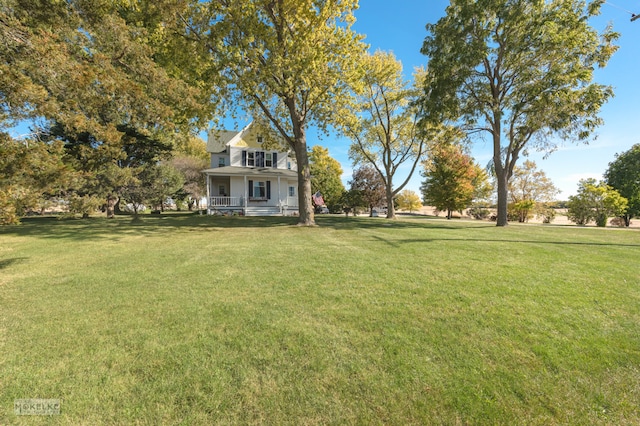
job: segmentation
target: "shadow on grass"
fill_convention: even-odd
[[[190,232],[213,232],[233,228],[252,228],[295,227],[298,223],[298,218],[277,216],[266,217],[220,216],[201,215],[192,213],[171,212],[158,215],[141,215],[136,221],[133,216],[122,215],[110,220],[104,217],[94,217],[85,219],[75,218],[60,219],[56,217],[28,217],[23,219],[21,225],[0,227],[0,235],[35,236],[46,238],[64,238],[82,240],[97,239],[118,240],[120,236],[135,235],[155,235],[179,230]],[[440,221],[418,221],[388,220],[384,218],[354,217],[347,217],[337,216],[316,216],[316,224],[321,228],[329,228],[343,230],[351,230],[397,228],[423,228],[456,229],[466,228],[463,224]],[[472,225],[468,227],[492,227],[493,225]]]
[[[105,217],[93,217],[85,219],[75,218],[60,219],[56,217],[28,217],[23,219],[20,225],[0,227],[0,235],[29,236],[47,238],[62,238],[80,240],[118,240],[120,236],[141,235],[155,235],[181,231],[194,232],[221,231],[227,228],[259,228],[289,226],[295,226],[298,218],[292,217],[227,217],[202,215],[191,213],[167,213],[159,215],[140,215],[137,219],[129,215],[121,215],[109,220]]]
[[[623,247],[640,248],[640,244],[613,243],[605,242],[587,242],[565,241],[531,240],[496,239],[459,238],[430,238],[408,239],[389,240],[378,236],[372,236],[372,239],[386,244],[393,247],[399,247],[404,244],[419,243],[452,242],[458,241],[466,243],[472,242],[505,243],[555,245],[578,246],[604,246]]]
[[[6,269],[7,268],[14,264],[23,262],[24,261],[28,259],[27,257],[19,257],[17,258],[12,258],[0,260],[0,270]]]
[[[168,212],[160,215],[141,215],[138,220],[133,220],[133,216],[122,215],[110,220],[103,217],[95,217],[87,219],[59,219],[55,217],[25,217],[21,225],[4,227],[0,227],[0,235],[11,235],[84,241],[95,240],[118,241],[122,238],[134,235],[168,235],[178,232],[222,232],[226,229],[239,228],[297,227],[298,217],[267,217],[219,216],[201,215],[190,212]],[[352,231],[393,229],[440,230],[438,231],[496,228],[495,224],[488,222],[450,221],[442,218],[424,217],[408,220],[389,220],[385,218],[355,217],[345,217],[341,215],[318,215],[315,220],[320,229],[325,228],[344,231]],[[640,244],[629,244],[621,243],[549,240],[489,239],[459,238],[442,238],[388,239],[378,236],[373,236],[379,241],[394,247],[412,243],[427,243],[440,241],[492,242],[541,244],[640,247]]]

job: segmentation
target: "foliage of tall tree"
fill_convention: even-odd
[[[67,196],[73,198],[72,208],[86,216],[96,207],[106,203],[108,217],[112,217],[118,210],[118,201],[124,189],[136,184],[137,180],[135,176],[141,167],[156,165],[160,160],[166,160],[170,157],[172,149],[171,143],[161,140],[149,132],[126,125],[118,125],[116,128],[120,137],[106,142],[87,132],[67,132],[66,128],[57,122],[42,133],[47,139],[64,142],[65,162],[77,171],[76,178],[67,189]]]
[[[493,159],[497,178],[498,226],[507,226],[508,184],[518,159],[531,148],[549,153],[556,149],[558,138],[575,142],[588,140],[602,120],[597,115],[601,106],[613,95],[612,88],[592,82],[595,68],[604,67],[615,50],[613,43],[618,36],[609,27],[600,34],[589,25],[589,18],[599,13],[602,1],[566,0],[452,0],[445,16],[436,23],[427,25],[428,35],[423,43],[422,53],[428,56],[428,71],[423,102],[425,117],[439,121],[445,119],[455,120],[471,135],[488,135],[493,146]]]
[[[607,184],[612,187],[628,200],[628,208],[623,217],[626,226],[629,226],[632,218],[640,216],[640,144],[636,144],[627,151],[616,155],[615,160],[611,162],[604,176]]]
[[[341,179],[343,171],[339,162],[330,156],[327,148],[315,145],[309,154],[311,179],[311,189],[312,193],[320,192],[323,196],[326,206],[332,206],[338,204],[345,189]]]
[[[233,104],[267,119],[286,141],[295,154],[298,168],[299,225],[315,225],[311,196],[311,177],[307,149],[307,129],[312,122],[325,129],[337,105],[349,97],[346,82],[357,67],[357,59],[364,48],[359,37],[350,28],[354,21],[353,10],[357,8],[358,0],[252,0],[239,3],[231,0],[193,1],[191,13],[183,18],[188,27],[187,34],[200,42],[208,51],[212,62],[220,66],[220,75],[227,81],[228,98]],[[211,84],[218,84],[217,75]]]
[[[451,219],[453,211],[461,211],[470,205],[476,192],[475,184],[481,182],[479,178],[481,170],[474,162],[471,156],[466,153],[461,145],[457,143],[442,143],[433,147],[428,158],[424,163],[424,170],[422,174],[424,178],[421,187],[422,196],[424,204],[436,207],[439,211],[447,211],[447,218]]]
[[[186,61],[180,62],[178,51],[170,62],[162,52],[172,38],[171,25],[175,2],[127,1],[99,2],[42,0],[38,1],[23,1],[7,0],[0,8],[0,29],[8,40],[0,47],[0,104],[4,119],[44,118],[61,124],[67,132],[90,133],[105,143],[121,138],[116,126],[124,124],[131,127],[153,131],[160,129],[171,131],[178,125],[189,126],[195,116],[206,117],[211,108],[210,93],[202,88],[195,79],[187,80],[185,72],[176,69],[191,69]],[[164,58],[164,63],[160,63],[158,58]]]
[[[141,206],[146,205],[162,210],[163,204],[166,198],[172,196],[175,192],[179,190],[183,183],[183,177],[179,170],[168,164],[149,164],[133,169],[134,173],[133,177],[121,191],[123,198],[128,202],[132,204],[134,211],[134,219],[138,219],[138,214]]]
[[[150,148],[145,142],[163,140],[165,145],[190,133],[192,128],[209,120],[217,106],[210,64],[198,62],[198,44],[180,35],[183,23],[177,18],[186,5],[182,2],[145,0],[102,2],[39,0],[7,0],[0,5],[0,128],[26,119],[44,121],[44,125],[32,130],[39,132],[56,126],[71,153],[68,157],[78,172],[68,194],[72,208],[86,214],[101,203],[96,198],[106,197],[107,205],[113,207],[113,192],[130,183],[133,174],[127,170],[127,158],[138,157]],[[70,141],[80,141],[74,149]],[[201,84],[206,75],[209,85]]]
[[[569,219],[579,225],[585,225],[592,221],[596,222],[597,226],[602,227],[606,226],[607,218],[613,216],[618,217],[624,215],[627,209],[628,204],[626,198],[622,197],[616,190],[609,186],[604,182],[597,182],[594,178],[580,180],[578,192],[575,196],[570,196],[567,204],[568,210],[567,215]]]
[[[395,218],[394,198],[407,184],[420,161],[426,145],[426,133],[418,124],[418,109],[413,102],[418,98],[424,77],[424,71],[417,70],[414,76],[415,84],[406,83],[402,74],[402,64],[391,54],[379,51],[371,55],[365,55],[361,60],[364,73],[362,78],[353,89],[357,96],[356,102],[340,114],[338,121],[343,131],[353,142],[350,149],[350,156],[356,164],[369,164],[373,166],[385,184],[387,207],[387,218]],[[401,184],[394,184],[394,178],[400,168],[409,165],[409,172]]]
[[[371,164],[364,164],[354,170],[352,174],[352,178],[349,182],[351,192],[357,191],[362,202],[362,205],[368,207],[370,215],[371,216],[374,208],[387,204],[386,195],[387,193],[385,183],[380,174]]]
[[[48,144],[34,139],[27,139],[23,141],[18,141],[0,132],[0,224],[18,224],[21,216],[30,210],[35,210],[49,199],[60,195],[74,177],[74,173],[63,161],[64,150],[61,143]]]
[[[560,191],[546,175],[544,171],[537,169],[536,163],[527,159],[521,167],[516,166],[508,185],[510,200],[510,205],[515,212],[519,222],[524,222],[528,220],[537,206],[542,206],[555,200]]]
[[[472,204],[479,206],[485,206],[490,204],[490,200],[495,192],[494,186],[489,176],[487,169],[481,167],[478,163],[474,163],[475,173],[475,177],[472,181],[472,183],[474,190],[472,198]]]

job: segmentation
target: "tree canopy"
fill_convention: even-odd
[[[0,31],[7,41],[0,46],[0,118],[6,126],[26,118],[55,121],[65,128],[66,132],[89,133],[105,143],[119,139],[118,125],[126,125],[151,132],[175,130],[177,126],[191,127],[195,116],[207,121],[212,108],[211,93],[187,72],[176,69],[189,70],[188,62],[178,60],[178,53],[168,61],[162,50],[171,43],[174,6],[170,7],[169,2],[129,1],[99,2],[42,0],[38,1],[23,1],[7,0],[0,9]]]
[[[517,217],[519,222],[526,222],[537,208],[537,207],[544,208],[544,205],[554,201],[560,191],[546,175],[544,171],[537,169],[536,163],[527,159],[520,167],[516,166],[514,169],[513,175],[509,182],[510,210],[514,211]]]
[[[399,193],[396,197],[395,201],[397,204],[399,209],[409,211],[411,214],[414,211],[418,211],[423,205],[421,201],[420,196],[414,191],[405,189]]]
[[[622,154],[617,154],[615,160],[611,162],[604,176],[607,184],[616,190],[624,197],[628,200],[628,208],[624,215],[625,226],[629,226],[631,218],[640,216],[640,144],[636,144],[630,149]]]
[[[549,153],[556,149],[558,138],[573,141],[588,141],[602,120],[598,116],[599,108],[614,94],[610,87],[593,82],[594,69],[605,66],[616,48],[613,44],[618,35],[609,28],[599,33],[589,25],[589,18],[598,14],[602,1],[564,0],[553,1],[535,0],[452,0],[445,16],[436,23],[427,25],[428,34],[423,44],[422,53],[428,56],[428,70],[423,101],[425,118],[436,121],[453,120],[471,136],[487,135],[492,143],[498,195],[498,226],[507,226],[508,183],[518,159],[532,149]]]
[[[465,152],[462,146],[457,143],[442,143],[435,146],[430,152],[429,158],[424,162],[423,181],[421,187],[423,203],[436,207],[439,211],[447,211],[447,218],[451,218],[454,211],[460,211],[470,205],[476,192],[476,183],[480,182],[479,178],[483,176],[481,169],[474,162],[471,156]]]
[[[597,226],[602,227],[606,227],[607,218],[613,216],[617,217],[622,215],[626,212],[628,204],[626,198],[622,197],[616,190],[609,186],[604,182],[597,182],[594,178],[580,180],[578,192],[575,196],[570,196],[567,204],[568,210],[567,216],[572,221],[580,225],[585,225],[592,221],[596,222]]]
[[[342,111],[337,119],[341,129],[353,142],[350,149],[350,156],[355,164],[370,164],[377,171],[385,185],[388,218],[395,218],[395,213],[393,199],[407,184],[420,161],[427,142],[427,131],[418,125],[419,112],[414,102],[418,98],[424,77],[424,71],[418,69],[414,76],[414,84],[405,81],[402,72],[402,65],[392,53],[379,51],[371,55],[364,55],[361,60],[364,74],[353,88],[356,98],[355,102]],[[401,184],[393,183],[399,168],[409,165],[409,172]]]
[[[386,188],[385,183],[378,171],[371,164],[363,164],[354,170],[352,174],[352,178],[349,183],[351,193],[358,193],[358,197],[351,197],[358,200],[364,206],[368,207],[371,216],[374,208],[382,206],[384,204],[388,204],[386,198]]]

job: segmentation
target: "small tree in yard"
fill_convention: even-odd
[[[508,186],[509,190],[510,201],[509,208],[510,214],[520,222],[526,222],[532,217],[534,212],[541,210],[543,203],[548,203],[554,200],[556,196],[560,192],[542,170],[537,170],[535,162],[527,160],[523,163],[522,167],[514,167],[514,171]]]
[[[161,207],[165,199],[173,194],[180,189],[183,184],[183,177],[180,172],[170,165],[161,164],[159,165],[149,165],[140,167],[134,177],[123,190],[123,195],[126,200],[132,203],[134,210],[134,219],[137,219],[140,207],[145,204],[148,204]]]
[[[181,190],[176,194],[176,198],[181,201],[186,201],[189,210],[192,210],[194,205],[199,208],[200,199],[206,195],[206,185],[204,176],[201,171],[206,168],[208,164],[208,160],[197,157],[191,156],[180,156],[172,159],[170,163],[173,167],[182,173],[184,182]]]
[[[597,226],[602,227],[606,227],[607,218],[611,216],[620,216],[624,214],[628,207],[626,198],[622,197],[618,192],[603,182],[597,183],[595,179],[580,180],[578,193],[574,196],[569,197],[567,217],[572,221],[579,225],[585,225],[594,220]]]
[[[411,214],[413,211],[417,211],[422,207],[422,203],[420,197],[416,192],[409,190],[404,190],[400,192],[396,198],[396,203],[399,209],[407,211],[408,210]]]
[[[474,163],[472,158],[465,153],[461,145],[454,143],[441,143],[434,147],[428,160],[423,163],[425,168],[423,174],[425,179],[422,183],[421,190],[424,204],[433,206],[442,211],[447,211],[447,218],[451,219],[453,211],[460,211],[470,205],[475,193],[474,183],[478,177],[479,169]]]
[[[329,155],[328,149],[317,145],[312,147],[309,157],[311,178],[311,189],[312,193],[320,192],[323,196],[324,202],[330,209],[338,203],[345,189],[341,179],[341,176],[343,172],[340,163]]]
[[[380,206],[386,202],[386,190],[385,183],[380,175],[372,165],[364,165],[353,171],[352,179],[349,183],[352,190],[360,195],[351,198],[360,202],[359,206],[367,206],[371,217],[373,213],[373,208]]]

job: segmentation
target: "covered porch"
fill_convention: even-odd
[[[204,170],[207,186],[208,214],[232,214],[252,216],[298,215],[297,182],[297,171],[266,168],[252,168],[228,166]]]

